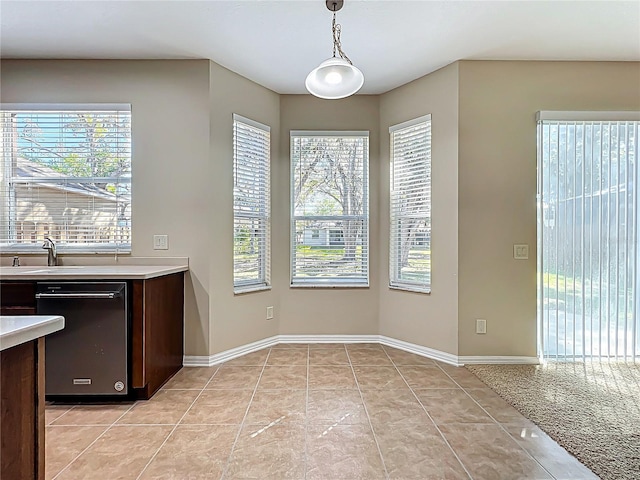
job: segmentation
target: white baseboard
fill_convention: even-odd
[[[183,366],[188,367],[211,366],[228,361],[246,354],[275,345],[279,343],[278,336],[274,336],[268,338],[218,353],[208,356],[183,356]]]
[[[326,343],[378,343],[419,355],[454,365],[458,365],[457,356],[437,350],[379,335],[278,335],[259,341],[244,345],[209,356],[183,356],[183,367],[195,367],[212,366],[241,356],[255,351],[281,343],[313,343],[317,344]]]
[[[517,356],[459,356],[458,359],[459,365],[480,364],[539,364],[539,357]]]
[[[379,342],[384,345],[385,345],[412,353],[456,366],[460,366],[458,356],[445,352],[427,347],[422,346],[385,336],[379,336]]]
[[[210,360],[211,356],[188,356],[184,355],[183,358],[183,367],[204,367],[211,366]]]
[[[195,367],[210,366],[225,362],[249,353],[281,343],[378,343],[456,366],[461,366],[467,364],[539,364],[539,357],[515,356],[459,356],[445,352],[381,335],[278,335],[208,356],[184,356],[182,364],[186,367]]]

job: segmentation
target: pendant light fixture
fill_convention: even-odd
[[[325,99],[338,99],[347,97],[359,91],[364,82],[363,73],[356,67],[342,50],[340,41],[341,25],[336,23],[336,12],[343,7],[344,0],[326,0],[326,7],[333,12],[332,30],[333,38],[333,56],[323,62],[310,72],[305,81],[306,88],[314,96]]]

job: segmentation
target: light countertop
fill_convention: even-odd
[[[55,332],[64,328],[65,320],[63,316],[49,315],[26,315],[24,316],[0,316],[0,350],[4,350]]]
[[[149,279],[180,272],[186,271],[190,268],[186,265],[111,265],[89,266],[62,266],[50,267],[44,266],[0,267],[0,280],[92,280],[125,279]]]

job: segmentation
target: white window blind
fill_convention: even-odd
[[[427,115],[395,126],[390,127],[390,147],[391,151],[390,182],[390,287],[429,293],[431,286],[431,116]]]
[[[56,242],[59,252],[112,251],[130,252],[131,246],[131,113],[129,105],[59,105],[17,106],[3,104],[0,113],[0,128],[2,136],[0,158],[0,245],[3,251],[18,252],[40,252],[43,241],[47,236]]]
[[[640,112],[539,112],[538,119],[538,311],[541,353],[546,357],[565,359],[612,358],[635,361],[640,355],[640,303],[638,299],[638,224],[640,212],[638,201],[639,176],[638,165],[638,142],[640,138]]]
[[[234,286],[236,292],[265,288],[269,285],[270,225],[270,127],[234,114],[233,119],[233,135],[234,153],[233,164],[234,186]]]
[[[368,286],[369,276],[368,145],[368,132],[317,132],[291,131],[291,181],[292,203],[291,244],[292,286]]]

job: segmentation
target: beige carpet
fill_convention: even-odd
[[[471,365],[467,368],[583,463],[604,480],[640,480],[640,364],[632,364],[601,362],[573,363],[548,363],[544,365]]]

